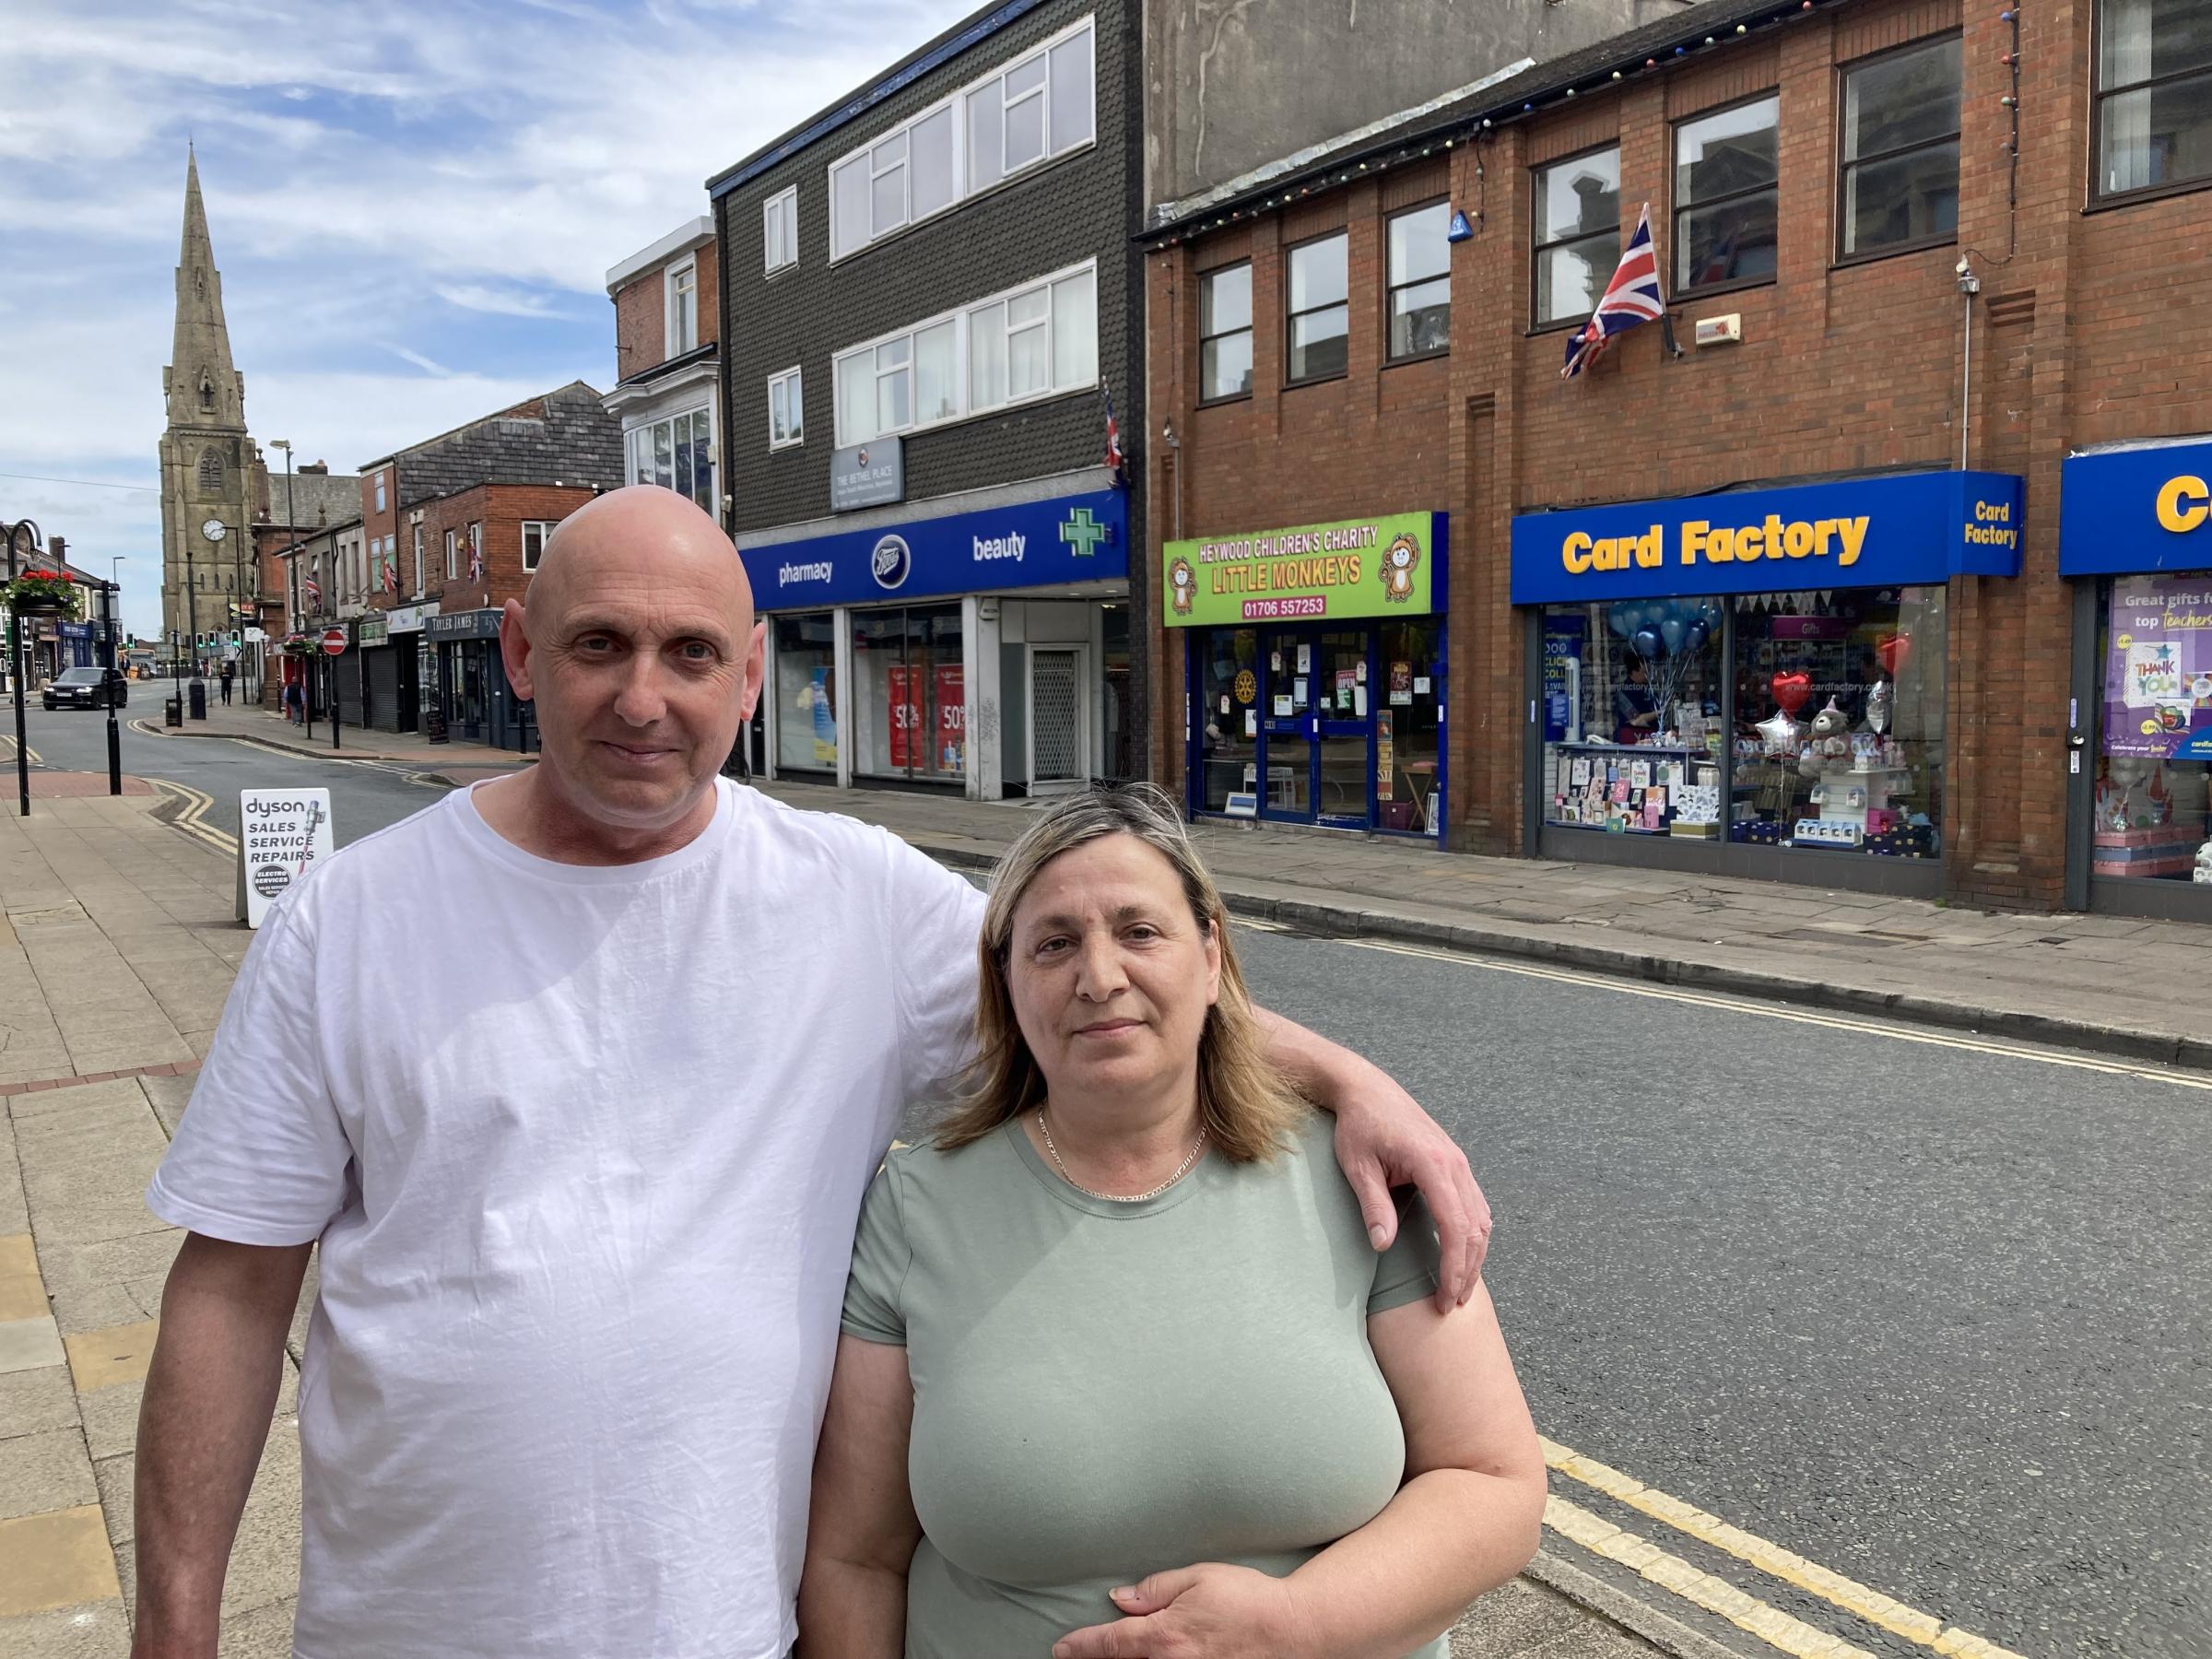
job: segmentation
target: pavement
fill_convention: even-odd
[[[178,1123],[250,935],[231,919],[234,873],[229,858],[159,817],[165,798],[154,793],[78,794],[66,782],[43,794],[32,817],[0,816],[0,1659],[124,1659],[129,1651],[135,1563],[132,1499],[136,1418],[159,1323],[160,1289],[182,1235],[145,1210],[141,1194]],[[1665,1650],[1685,1659],[1725,1659],[1721,1647],[1547,1551],[1530,1573],[1477,1602],[1452,1635],[1455,1659],[1633,1659]],[[293,1329],[269,1440],[232,1553],[223,1602],[221,1659],[278,1659],[288,1654],[298,1581],[299,1494],[298,1369],[315,1284],[312,1268]],[[460,746],[437,746],[440,759],[472,759]]]

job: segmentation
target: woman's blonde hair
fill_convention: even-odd
[[[1153,784],[1099,787],[1066,798],[1047,809],[1004,854],[994,873],[978,949],[977,1056],[967,1072],[960,1100],[935,1130],[935,1145],[947,1151],[975,1141],[1046,1100],[1046,1081],[1019,1030],[1007,981],[1014,919],[1020,903],[1044,867],[1059,855],[1103,837],[1127,833],[1160,853],[1175,872],[1194,920],[1218,940],[1220,968],[1218,999],[1207,1014],[1198,1046],[1197,1085],[1200,1119],[1213,1146],[1233,1162],[1270,1159],[1308,1108],[1265,1055],[1264,1033],[1253,1010],[1229,930],[1226,907],[1171,801]]]

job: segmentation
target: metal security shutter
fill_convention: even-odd
[[[1031,656],[1031,784],[1080,782],[1085,777],[1079,651],[1037,648]]]

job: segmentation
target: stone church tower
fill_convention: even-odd
[[[176,271],[176,305],[171,360],[163,372],[168,424],[159,447],[161,471],[164,628],[188,649],[195,633],[210,642],[233,626],[230,606],[241,602],[254,612],[258,571],[252,531],[253,472],[259,457],[243,420],[243,378],[234,368],[194,157],[189,151],[181,255]]]

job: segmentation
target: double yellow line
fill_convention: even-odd
[[[1783,1582],[1820,1598],[1860,1619],[1950,1659],[2024,1659],[1972,1632],[1920,1611],[1546,1438],[1542,1442],[1548,1467]],[[1553,1531],[1798,1659],[1876,1659],[1869,1651],[1810,1626],[1556,1493],[1547,1500],[1545,1522]]]
[[[160,793],[179,805],[169,821],[172,827],[229,857],[236,857],[239,848],[236,839],[203,820],[215,805],[212,797],[187,785],[165,779],[152,779],[152,782]]]

